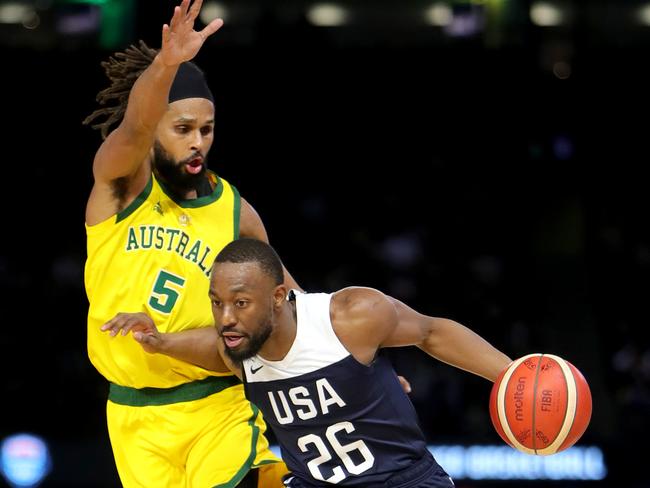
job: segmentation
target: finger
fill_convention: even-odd
[[[213,34],[222,27],[224,23],[222,19],[218,18],[219,19],[215,19],[203,29],[200,33],[204,40],[208,38],[209,36]]]
[[[121,332],[122,336],[123,336],[127,335],[130,330],[132,329],[135,324],[133,321],[134,320],[131,320],[121,328]]]
[[[145,345],[151,345],[154,341],[155,337],[151,334],[147,334],[143,332],[139,331],[135,331],[132,335],[135,340],[139,343]]]
[[[115,334],[116,330],[118,330],[120,326],[120,322],[121,318],[118,313],[118,315],[101,326],[100,329],[102,331],[111,331],[108,333],[112,336],[116,335]]]
[[[162,28],[162,43],[165,44],[168,42],[169,42],[170,34],[170,28],[168,24],[164,24]]]
[[[120,322],[125,316],[127,314],[120,312],[113,317],[104,324],[101,328],[105,330],[106,329],[111,328],[116,324]]]
[[[112,320],[108,322],[101,326],[100,330],[104,332],[111,330],[113,330],[115,327],[115,322]]]
[[[110,334],[111,337],[115,337],[124,326],[125,324],[126,318],[124,317],[120,317],[116,319],[115,320],[111,327]]]
[[[181,3],[180,7],[181,11],[181,19],[185,20],[186,19],[189,7],[190,0],[183,0]]]
[[[136,341],[140,343],[146,343],[150,342],[150,338],[151,336],[140,331],[133,332],[133,336]]]
[[[141,314],[134,314],[129,317],[124,323],[121,328],[121,332],[123,336],[128,334],[131,331],[137,330],[146,329],[148,325],[146,321],[142,318]]]
[[[117,333],[123,326],[127,317],[125,314],[119,313],[116,316],[101,326],[99,330],[106,331],[110,331],[110,336],[115,336]]]
[[[196,19],[200,12],[202,4],[202,0],[195,0],[190,9],[188,15],[188,20],[194,21]]]
[[[111,328],[112,328],[115,318],[113,318],[102,325],[100,328],[101,331],[105,331]]]
[[[180,23],[181,13],[181,9],[178,5],[174,8],[174,12],[171,20],[169,26],[170,30],[173,31],[177,28],[179,21]]]

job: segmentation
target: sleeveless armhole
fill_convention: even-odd
[[[116,224],[125,219],[139,208],[147,199],[151,193],[153,186],[153,175],[152,173],[145,187],[139,195],[125,208],[116,214],[96,224],[92,225],[85,224],[87,233],[91,233],[96,231],[100,231],[111,224]]]

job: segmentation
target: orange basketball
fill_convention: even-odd
[[[525,356],[514,361],[500,373],[491,390],[489,410],[494,427],[503,440],[511,446],[527,454],[549,455],[569,448],[583,435],[590,421],[592,409],[591,393],[587,382],[578,369],[566,360],[554,355],[537,353]]]

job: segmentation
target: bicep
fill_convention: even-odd
[[[97,152],[93,164],[93,172],[96,182],[109,182],[115,179],[134,175],[145,161],[153,143],[153,133],[146,130],[138,130],[130,129],[120,126],[110,133]]]
[[[350,287],[335,293],[332,298],[331,311],[331,319],[335,332],[345,347],[361,362],[367,364],[374,359],[378,348],[386,346],[385,342],[393,335],[398,321],[398,314],[390,298],[379,291],[371,288],[359,287]]]
[[[395,347],[421,344],[430,334],[433,323],[431,318],[419,313],[400,301],[392,297],[387,296],[395,310],[396,318],[390,332],[382,343],[382,347]]]
[[[241,198],[240,217],[240,237],[243,237],[257,239],[267,243],[269,242],[268,235],[261,218],[255,209],[243,198]]]

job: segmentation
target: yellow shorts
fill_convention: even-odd
[[[270,450],[264,434],[266,427],[258,408],[246,401],[242,384],[237,384],[200,399],[166,404],[153,404],[125,401],[113,394],[113,384],[107,405],[108,430],[119,475],[124,487],[159,488],[226,488],[235,487],[251,469],[260,467],[259,486],[265,488],[282,487],[281,477],[287,472],[286,466]]]

